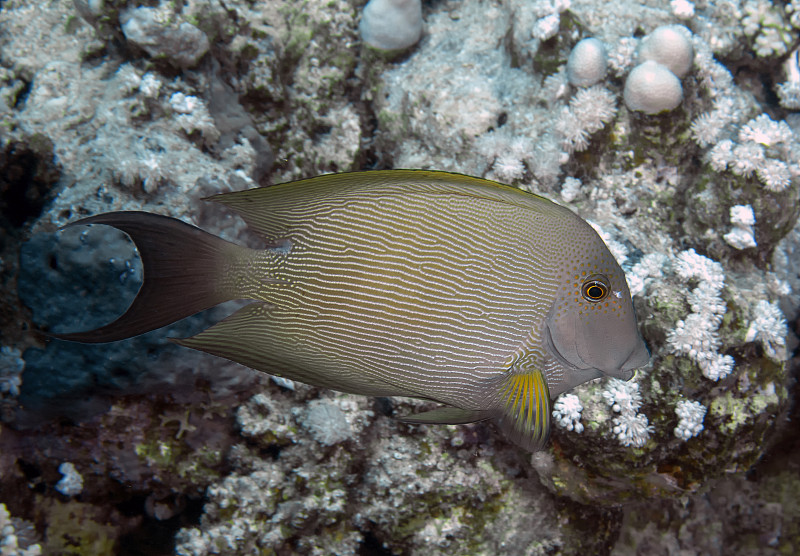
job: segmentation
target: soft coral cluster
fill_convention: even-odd
[[[704,376],[715,381],[727,376],[733,369],[734,361],[731,356],[718,353],[721,342],[717,330],[726,311],[726,306],[720,295],[724,282],[724,271],[720,264],[696,253],[693,248],[679,254],[676,266],[677,273],[685,282],[694,281],[698,284],[689,294],[688,298],[692,311],[685,319],[679,321],[667,337],[667,341],[674,352],[686,355],[698,364]]]
[[[687,440],[699,434],[703,429],[703,420],[707,411],[705,406],[697,401],[682,400],[677,403],[675,411],[680,421],[674,430],[675,436],[680,439]]]
[[[581,433],[585,426],[580,422],[583,409],[579,396],[574,394],[565,393],[560,395],[553,405],[552,415],[554,420],[557,425],[569,431],[573,431],[577,433]]]
[[[654,430],[653,426],[649,424],[647,416],[638,412],[642,404],[642,397],[639,391],[639,385],[635,382],[626,382],[616,379],[611,379],[602,395],[606,402],[617,415],[613,419],[613,433],[622,445],[640,448],[644,447]]]
[[[753,312],[755,316],[748,327],[745,338],[746,341],[759,341],[770,358],[777,361],[783,361],[786,357],[785,344],[786,346],[787,327],[783,314],[775,301],[771,303],[762,299],[757,302]]]

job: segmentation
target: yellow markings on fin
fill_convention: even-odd
[[[504,432],[517,444],[529,450],[534,451],[541,449],[548,440],[550,431],[550,393],[543,373],[537,369],[520,372],[516,372],[505,380],[500,390],[501,415],[499,419],[499,423]]]

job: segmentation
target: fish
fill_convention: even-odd
[[[268,374],[339,391],[376,397],[403,396],[437,403],[434,409],[400,418],[414,424],[462,424],[492,420],[512,442],[532,452],[544,448],[550,435],[551,401],[561,393],[602,375],[627,380],[651,358],[641,334],[623,270],[595,230],[574,212],[543,197],[485,179],[447,172],[420,170],[381,170],[324,175],[292,182],[215,195],[207,199],[235,212],[264,240],[264,249],[254,249],[229,242],[178,219],[146,212],[109,212],[74,221],[65,227],[101,224],[126,232],[138,248],[143,265],[143,283],[127,311],[115,321],[94,330],[52,335],[62,340],[91,343],[113,342],[142,334],[234,298],[251,301],[226,318],[189,338],[170,338],[177,344],[234,361]]]

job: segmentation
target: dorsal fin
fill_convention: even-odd
[[[243,218],[252,230],[270,240],[282,237],[290,230],[320,214],[367,196],[407,195],[413,193],[464,195],[517,205],[522,205],[532,209],[562,211],[566,210],[546,199],[500,183],[455,173],[421,170],[382,170],[331,174],[276,185],[220,194],[205,199],[222,204],[235,211]]]

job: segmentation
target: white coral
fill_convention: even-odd
[[[691,124],[692,137],[702,148],[717,143],[724,128],[729,122],[725,118],[721,117],[719,111],[712,111],[701,114]]]
[[[734,143],[730,140],[726,139],[718,143],[708,152],[707,156],[709,163],[713,169],[719,172],[726,170],[734,161],[734,157],[733,153]]]
[[[570,101],[570,108],[575,115],[590,135],[602,128],[604,124],[610,122],[616,114],[616,104],[614,95],[607,89],[599,85],[580,89]]]
[[[577,395],[571,394],[561,394],[553,405],[552,415],[556,424],[562,428],[579,433],[583,432],[584,426],[580,421],[583,407]]]
[[[755,225],[755,218],[753,210],[750,205],[736,205],[730,208],[731,223],[733,226],[732,230],[723,236],[726,242],[733,247],[740,250],[757,246],[754,234],[753,226]]]
[[[726,304],[719,295],[720,288],[712,283],[703,281],[687,295],[687,300],[693,312],[700,315],[700,317],[706,320],[714,327],[718,326],[726,311]]]
[[[476,151],[492,162],[485,175],[488,178],[503,182],[510,183],[523,177],[526,171],[525,159],[531,157],[534,147],[530,139],[526,137],[516,137],[501,129],[484,134],[475,143]]]
[[[709,360],[711,356],[720,346],[720,340],[716,331],[718,323],[700,313],[690,313],[685,319],[677,322],[675,328],[668,333],[667,342],[671,347],[673,352],[685,355],[696,361]]]
[[[681,439],[686,440],[698,435],[703,429],[703,422],[707,409],[698,401],[680,400],[676,406],[676,414],[679,418],[679,422],[674,431],[675,436]]]
[[[713,109],[719,110],[719,99],[724,98],[728,99],[727,104],[731,104],[734,98],[730,93],[733,83],[733,78],[729,70],[715,59],[711,46],[697,35],[693,35],[692,40],[695,53],[694,62],[697,74],[704,88],[708,90],[712,97],[716,96]],[[733,113],[728,110],[719,113],[727,117],[732,117]]]
[[[772,2],[749,0],[743,6],[744,16],[742,20],[745,34],[755,38],[754,48],[758,56],[764,57],[785,54],[788,50],[787,45],[791,43],[792,39],[791,29],[783,19],[781,10],[773,6]]]
[[[641,405],[642,399],[638,384],[633,382],[627,382],[617,379],[611,379],[606,390],[603,391],[602,395],[606,402],[614,412],[636,412]]]
[[[20,545],[20,536],[17,536],[18,520],[13,519],[4,504],[0,502],[0,555],[5,556],[38,556],[43,553],[40,544],[34,544],[24,547]]]
[[[776,91],[780,101],[781,106],[788,110],[800,110],[800,82],[787,80],[777,86]]]
[[[775,360],[782,360],[786,359],[785,346],[785,340],[787,333],[787,326],[782,312],[775,301],[771,303],[765,300],[760,300],[756,305],[754,312],[756,317],[750,324],[745,337],[745,341],[750,342],[758,340],[764,348],[768,356]]]
[[[765,163],[765,154],[764,149],[761,145],[750,142],[746,143],[736,145],[733,149],[733,162],[730,166],[730,170],[735,174],[747,177],[751,175]]]
[[[552,38],[558,32],[560,24],[560,17],[558,13],[553,13],[537,20],[532,33],[535,38],[543,41]]]
[[[677,274],[686,281],[697,280],[698,284],[686,297],[693,311],[684,319],[677,322],[675,328],[667,334],[667,342],[673,352],[685,355],[698,364],[704,376],[715,381],[725,377],[732,371],[734,362],[732,357],[717,353],[721,343],[717,330],[726,311],[726,305],[720,296],[724,281],[724,271],[720,264],[689,249],[679,254],[675,267]]]
[[[695,13],[695,7],[693,3],[687,0],[670,0],[670,4],[672,9],[673,14],[680,19],[689,19],[694,17]]]
[[[153,72],[147,72],[142,77],[139,87],[140,92],[146,97],[151,98],[155,98],[159,95],[162,85],[161,81]]]
[[[634,414],[628,413],[624,413],[613,419],[614,426],[613,431],[622,445],[640,448],[645,445],[650,435],[654,430],[653,426],[648,424],[648,419],[643,413]]]
[[[519,158],[509,154],[502,154],[495,159],[492,168],[495,175],[502,181],[509,183],[521,178],[524,175],[525,167],[523,163]]]
[[[638,39],[631,37],[623,37],[611,48],[608,61],[609,65],[616,75],[620,77],[632,67],[639,42]]]
[[[568,152],[583,151],[589,146],[589,133],[587,129],[575,114],[568,107],[563,107],[560,112],[555,122],[555,129],[561,138],[561,147]]]
[[[21,357],[21,351],[4,345],[0,351],[0,398],[4,393],[14,397],[19,395],[22,382],[21,376],[25,366],[25,362]]]
[[[792,130],[785,121],[777,122],[773,120],[766,114],[761,115],[747,122],[739,131],[739,141],[744,142],[749,141],[763,145],[768,147],[780,143],[784,143],[790,141],[792,137]]]
[[[667,256],[661,253],[650,253],[641,258],[626,274],[631,294],[633,296],[642,294],[650,284],[663,277],[663,269],[667,262]]]
[[[177,114],[176,119],[179,126],[188,134],[198,130],[207,143],[214,143],[219,139],[220,133],[217,129],[214,121],[203,101],[197,97],[177,92],[170,97],[170,105]]]
[[[576,200],[581,194],[582,183],[579,179],[571,177],[566,177],[562,185],[561,192],[561,199],[565,202],[570,203]]]
[[[796,28],[800,28],[800,0],[791,0],[786,7],[786,12],[790,17],[790,23]]]
[[[302,424],[319,443],[329,446],[345,441],[354,434],[345,414],[333,400],[324,399],[310,401]]]
[[[615,96],[605,88],[599,85],[590,87],[581,88],[570,101],[569,107],[562,107],[554,123],[554,128],[560,136],[562,148],[569,152],[582,151],[588,147],[590,136],[612,120],[616,114]]]
[[[654,430],[653,426],[648,424],[648,418],[643,414],[637,412],[641,405],[642,399],[637,383],[623,381],[616,379],[611,379],[606,390],[602,394],[606,402],[614,412],[620,414],[613,418],[613,432],[621,444],[625,446],[643,447],[646,443],[649,436]]]
[[[757,176],[767,189],[774,192],[779,192],[785,190],[791,183],[791,172],[789,166],[783,161],[769,158],[765,160],[760,167],[756,169]]]
[[[751,226],[755,225],[756,221],[752,207],[749,205],[734,205],[730,210],[731,223],[734,225]]]
[[[568,96],[570,90],[570,86],[566,75],[565,66],[562,65],[558,71],[546,77],[543,83],[543,97],[547,99],[552,104],[559,100]]]
[[[756,247],[757,243],[751,230],[749,232],[747,229],[740,227],[734,227],[730,232],[726,233],[723,237],[728,244],[738,250]]]
[[[74,496],[79,494],[82,492],[84,484],[83,478],[71,462],[65,462],[60,464],[58,470],[63,476],[55,486],[55,489],[66,496]]]
[[[710,358],[700,361],[699,365],[704,376],[710,380],[717,381],[728,376],[732,372],[734,365],[734,361],[732,357],[728,355],[722,355],[718,353],[713,353]]]
[[[676,264],[676,270],[679,276],[685,280],[694,279],[701,281],[709,282],[714,287],[721,289],[724,282],[724,270],[720,263],[698,254],[693,248],[682,252],[678,256],[678,260]]]

